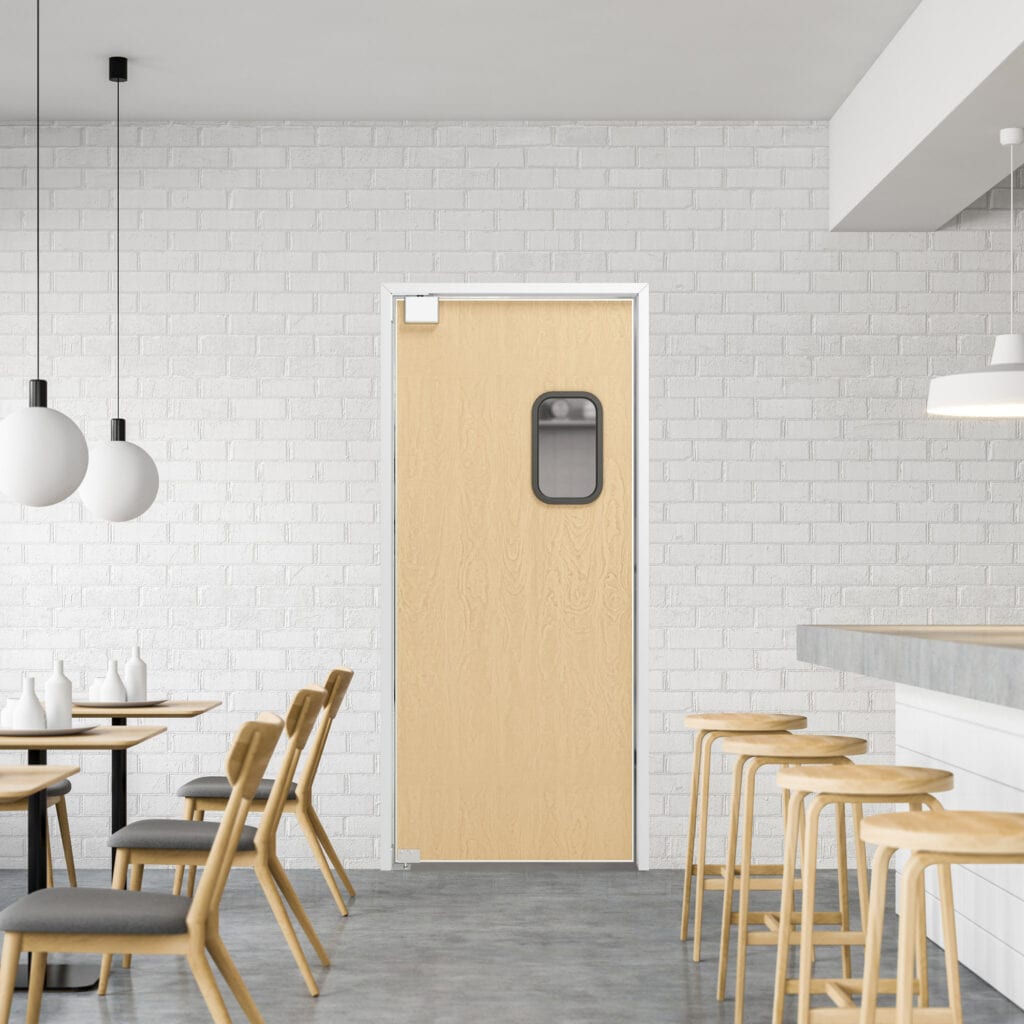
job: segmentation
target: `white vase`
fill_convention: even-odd
[[[128,701],[145,701],[147,697],[147,676],[148,672],[146,663],[140,658],[140,648],[136,645],[132,651],[132,655],[126,664],[124,682]]]
[[[126,692],[124,684],[118,672],[117,660],[110,660],[108,664],[108,670],[100,691],[100,700],[109,703],[123,703],[126,699]]]
[[[54,671],[45,684],[45,700],[46,728],[51,729],[66,729],[72,727],[72,685],[70,680],[64,673],[64,664],[62,660],[56,660],[54,667]]]
[[[23,730],[42,730],[46,728],[46,719],[43,707],[35,693],[35,677],[26,677],[23,683],[22,695],[14,707],[11,724],[12,728]]]

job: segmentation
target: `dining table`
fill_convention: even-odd
[[[165,726],[134,727],[97,725],[85,731],[69,732],[64,730],[40,731],[33,734],[0,733],[0,751],[27,751],[29,768],[47,767],[47,756],[50,751],[71,751],[82,752],[114,751],[123,752],[167,731]],[[29,797],[28,826],[27,885],[28,893],[46,887],[46,864],[47,810],[44,786],[40,792]],[[76,963],[47,963],[46,988],[51,989],[83,989],[95,987],[99,977],[99,965]],[[126,777],[111,777],[112,802],[126,807]],[[61,768],[69,773],[64,778],[78,770]]]

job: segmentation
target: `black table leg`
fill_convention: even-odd
[[[111,836],[127,825],[127,751],[123,749],[116,749],[111,751]],[[127,718],[117,717],[110,720],[113,726],[127,726]],[[111,850],[111,869],[113,873],[116,850]]]
[[[46,864],[47,830],[47,793],[43,790],[30,796],[28,804],[28,893],[47,887]],[[82,990],[95,988],[98,983],[99,975],[98,967],[88,964],[77,963],[73,964],[49,962],[47,966],[45,988],[49,990]],[[29,964],[19,968],[16,987],[27,990],[32,954],[28,956]],[[28,750],[28,761],[30,765],[45,765],[47,761],[47,750]]]

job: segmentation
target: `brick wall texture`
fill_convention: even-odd
[[[1020,622],[1022,445],[1016,423],[927,419],[923,410],[929,375],[984,365],[993,333],[1006,330],[1006,183],[936,233],[828,233],[826,125],[817,123],[709,124],[127,124],[122,131],[123,416],[157,461],[164,481],[157,504],[137,523],[96,523],[75,499],[43,511],[0,501],[0,694],[15,694],[22,671],[45,676],[56,655],[81,687],[139,641],[158,693],[224,697],[224,711],[177,725],[130,757],[130,815],[180,814],[174,788],[194,773],[219,771],[228,736],[242,719],[266,708],[283,710],[291,692],[344,661],[358,673],[326,756],[319,792],[321,814],[352,867],[379,864],[382,749],[379,287],[402,280],[551,282],[644,281],[651,286],[651,546],[650,713],[652,866],[682,866],[691,743],[682,718],[691,708],[807,711],[813,728],[868,735],[874,758],[892,755],[892,685],[803,666],[794,660],[795,625],[804,622]],[[52,401],[96,440],[105,438],[113,390],[113,126],[60,124],[43,127],[43,369]],[[34,132],[25,125],[0,128],[0,415],[24,403],[34,331]],[[82,864],[106,864],[108,758],[63,756],[82,765],[69,805]],[[0,832],[0,867],[23,865],[24,825],[13,815]],[[720,856],[725,822],[726,763],[715,762],[712,856]],[[762,854],[778,845],[779,824],[766,812],[758,836]],[[281,844],[286,860],[306,864],[303,839],[292,833]]]

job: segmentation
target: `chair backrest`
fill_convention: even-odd
[[[265,712],[255,721],[244,722],[236,735],[228,755],[225,772],[232,789],[200,882],[188,914],[188,929],[205,926],[206,922],[216,915],[247,813],[284,727],[282,718]]]
[[[325,695],[324,710],[315,739],[308,754],[299,780],[297,789],[299,798],[307,801],[311,798],[313,785],[324,751],[330,731],[354,675],[353,670],[346,668],[331,670],[323,689]]]
[[[306,745],[326,696],[325,689],[304,688],[296,693],[289,708],[285,721],[285,732],[288,738],[284,756],[257,827],[256,840],[257,849],[263,854],[273,851],[279,823],[296,771],[300,755]]]

